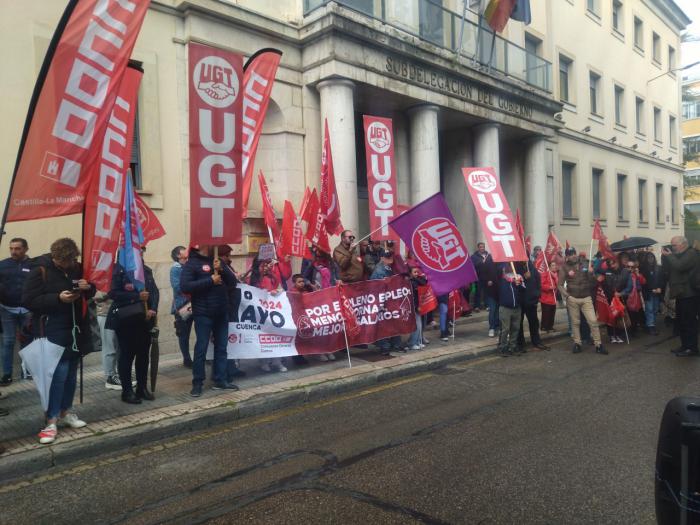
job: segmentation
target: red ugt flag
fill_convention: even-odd
[[[325,128],[321,164],[321,182],[320,211],[324,217],[325,227],[327,232],[334,235],[340,234],[343,230],[335,181],[331,147],[327,119],[324,123]]]
[[[101,157],[101,145],[126,67],[150,1],[111,2],[95,0],[73,0],[68,5],[55,32],[34,89],[19,149],[7,211],[7,220],[11,222],[79,213],[83,210],[85,198]]]

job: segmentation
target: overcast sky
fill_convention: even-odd
[[[700,0],[674,0],[692,21],[691,25],[686,30],[691,33],[696,37],[700,39]],[[695,42],[691,42],[683,44],[681,54],[682,64],[686,65],[700,60],[700,40]],[[700,75],[700,66],[696,66],[689,70],[683,71],[683,77],[692,72],[692,76],[696,76]]]

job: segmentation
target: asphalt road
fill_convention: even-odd
[[[678,342],[661,337],[643,337],[631,346],[611,345],[611,356],[595,355],[591,346],[576,356],[570,353],[570,341],[563,339],[550,351],[509,358],[494,357],[460,363],[330,399],[155,443],[28,479],[0,487],[0,523],[35,523],[303,523],[654,523],[653,476],[658,426],[666,401],[679,394],[700,394],[700,359],[678,359],[668,352]]]

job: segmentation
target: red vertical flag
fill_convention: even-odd
[[[243,79],[242,55],[221,49],[190,42],[188,46],[189,76],[190,193],[190,243],[216,245],[223,244],[240,243],[242,239],[242,209],[241,174],[242,152],[241,146],[242,126],[242,104],[241,87]]]
[[[592,239],[598,241],[598,250],[602,255],[602,256],[607,259],[616,257],[610,248],[608,240],[604,233],[603,234],[602,228],[598,219],[596,218],[592,235]]]
[[[324,219],[325,215],[321,213],[319,200],[314,188],[309,203],[309,210],[308,215],[310,219],[306,233],[306,237],[311,243],[319,248],[323,251],[330,254],[331,252],[329,241]]]
[[[292,203],[285,199],[282,227],[281,242],[281,256],[287,255],[305,258],[311,258],[311,254],[306,246],[305,239],[302,228],[301,221],[294,211]]]
[[[272,233],[273,240],[274,244],[278,242],[280,235],[279,228],[269,192],[263,173],[260,170],[258,177],[263,205],[263,214],[266,225]]]
[[[310,189],[306,186],[299,210],[299,215],[302,221],[306,221],[308,223],[312,222],[309,216],[309,205],[312,193]]]
[[[602,286],[598,285],[596,288],[596,292],[595,307],[598,321],[612,326],[614,322],[615,317],[612,312],[606,296]]]
[[[553,258],[558,252],[561,248],[561,244],[556,236],[553,231],[550,231],[548,235],[546,245],[544,251],[548,262],[552,262]],[[568,247],[568,241],[567,243],[567,249]]]
[[[390,232],[388,224],[391,219],[398,215],[397,198],[397,185],[395,165],[392,119],[365,115],[363,119],[365,136],[367,174],[369,203],[369,228],[372,233],[372,240],[388,240],[393,238]]]
[[[86,195],[101,159],[101,149],[110,116],[134,45],[150,2],[110,2],[95,0],[72,0],[68,5],[55,32],[34,89],[24,128],[3,221],[18,221],[79,213],[84,209]],[[18,74],[5,71],[6,75]]]
[[[149,242],[165,236],[166,232],[164,228],[153,211],[136,192],[135,194],[135,204],[136,210],[143,233],[144,239],[144,246],[148,244]]]
[[[334,235],[340,234],[343,230],[335,181],[332,154],[327,119],[324,122],[324,135],[321,164],[321,181],[320,210],[324,217],[325,227],[327,232]]]
[[[243,217],[247,217],[248,204],[253,177],[254,161],[276,73],[281,58],[282,52],[276,49],[265,48],[260,50],[250,57],[243,68],[242,145],[242,161],[243,183],[242,191],[243,211]]]
[[[104,136],[101,151],[100,164],[96,167],[94,175],[90,175],[91,183],[86,199],[83,234],[83,274],[86,279],[96,285],[97,289],[106,292],[110,289],[112,272],[123,222],[124,190],[129,171],[134,130],[138,90],[142,75],[142,71],[129,67],[120,86],[118,96],[112,110]]]
[[[545,258],[545,251],[540,251],[537,256],[534,263],[537,270],[540,274],[544,274],[548,271],[548,266],[547,262]]]

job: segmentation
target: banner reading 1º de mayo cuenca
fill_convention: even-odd
[[[345,348],[345,342],[340,294],[336,287],[303,294],[292,292],[274,295],[262,289],[246,285],[240,285],[237,290],[237,303],[234,307],[236,317],[229,325],[228,358],[233,359],[268,358],[333,352]],[[368,344],[384,338],[400,334],[407,334],[415,331],[415,319],[410,282],[404,276],[394,276],[389,278],[344,285],[343,290],[351,305],[357,320],[356,327],[347,333],[349,345]]]

